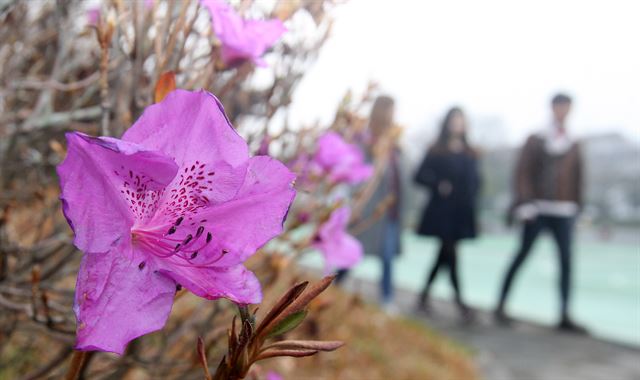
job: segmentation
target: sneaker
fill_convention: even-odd
[[[561,321],[557,326],[558,330],[569,333],[580,335],[589,335],[588,330],[584,327],[574,322],[569,318],[564,317]]]

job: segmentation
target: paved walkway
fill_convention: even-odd
[[[591,329],[597,337],[640,346],[640,244],[622,244],[618,242],[599,242],[586,239],[576,239],[572,288],[572,309],[578,321]],[[495,306],[503,278],[513,258],[513,250],[518,243],[516,234],[502,235],[486,235],[479,239],[461,243],[458,260],[461,283],[465,299],[474,307],[489,309]],[[516,315],[538,323],[552,324],[556,317],[558,302],[558,258],[554,242],[547,236],[543,236],[518,274],[509,302],[509,310]],[[436,239],[422,238],[408,231],[403,236],[403,253],[393,261],[394,283],[396,287],[415,292],[421,291],[428,270],[436,260],[437,244]],[[364,280],[377,281],[381,275],[379,258],[367,254],[364,260],[353,269],[351,276]],[[446,271],[438,276],[433,288],[434,296],[448,298],[450,293],[449,277]],[[325,265],[321,254],[311,254],[304,260],[320,271]]]
[[[465,325],[459,318],[453,305],[445,301],[433,300],[433,311],[428,315],[414,312],[416,296],[410,292],[399,291],[396,298],[398,310],[401,314],[424,321],[432,328],[462,343],[473,351],[483,377],[487,380],[640,380],[640,349],[608,342],[590,337],[561,333],[550,327],[521,322],[516,323],[512,328],[497,327],[492,321],[490,313],[483,311],[478,311],[477,320],[473,325]],[[346,288],[359,293],[366,299],[375,301],[378,288],[369,282],[350,278],[345,285]]]

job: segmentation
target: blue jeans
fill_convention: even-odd
[[[393,299],[392,262],[398,252],[396,252],[398,245],[399,247],[400,227],[399,222],[390,220],[385,223],[383,233],[383,240],[380,253],[380,256],[382,264],[382,275],[380,283],[381,289],[381,303],[390,303]],[[336,283],[339,284],[343,282],[348,274],[349,270],[345,269],[342,269],[337,271]]]
[[[398,254],[397,247],[399,246],[400,230],[399,222],[390,220],[385,223],[383,235],[383,240],[381,250],[382,276],[380,285],[381,287],[381,299],[382,303],[387,303],[392,301],[393,297],[392,265],[394,257]]]

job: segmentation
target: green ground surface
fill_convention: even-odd
[[[618,243],[578,241],[574,253],[574,283],[572,308],[575,318],[589,328],[594,335],[608,339],[640,346],[640,247],[632,243]],[[558,259],[553,242],[547,235],[540,238],[517,278],[508,305],[508,311],[515,317],[547,324],[554,324],[557,317],[559,297],[557,287]],[[502,279],[517,244],[516,235],[487,235],[479,239],[465,243],[461,247],[461,276],[464,295],[469,304],[479,308],[488,309],[494,308]],[[404,253],[396,262],[394,269],[394,283],[396,287],[417,291],[422,287],[426,273],[435,257],[436,244],[434,240],[406,232],[403,237]],[[380,265],[376,258],[368,257],[352,271],[357,278],[378,279],[380,274]],[[450,297],[448,273],[442,272],[436,281],[434,289],[436,297]],[[314,253],[305,258],[306,263],[319,267],[322,262],[318,254]]]

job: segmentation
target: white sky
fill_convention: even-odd
[[[333,36],[325,46],[317,63],[304,79],[294,98],[293,121],[310,122],[317,119],[329,121],[338,101],[347,89],[362,90],[369,79],[378,81],[384,91],[397,98],[397,120],[415,133],[429,132],[450,105],[461,103],[473,120],[501,119],[504,130],[487,132],[504,142],[516,143],[549,119],[548,104],[550,96],[559,89],[574,95],[575,105],[571,123],[576,134],[581,135],[618,131],[640,142],[640,1],[537,0],[532,1],[484,0],[450,0],[444,1],[410,0],[351,0],[336,9]]]

